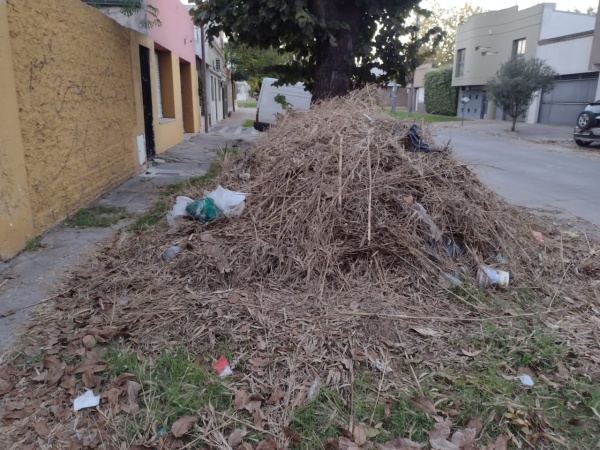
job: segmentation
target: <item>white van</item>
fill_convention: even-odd
[[[286,102],[291,105],[290,107],[294,109],[306,110],[310,109],[311,93],[304,90],[304,83],[298,83],[294,85],[273,86],[278,80],[274,78],[264,78],[262,82],[258,103],[254,128],[259,131],[263,131],[276,121],[276,113],[283,113],[284,109],[281,104],[275,101],[275,97],[279,94],[285,97]]]

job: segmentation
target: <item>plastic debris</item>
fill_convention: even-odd
[[[545,243],[544,242],[543,234],[539,231],[532,231],[532,233],[533,237],[541,243]]]
[[[314,399],[319,391],[320,383],[319,377],[317,377],[312,383],[307,395],[307,399],[310,401]]]
[[[419,129],[417,125],[413,124],[409,129],[407,134],[409,138],[410,144],[413,150],[417,151],[430,152],[439,152],[440,150],[433,148],[422,139],[419,134]]]
[[[477,276],[477,280],[480,286],[484,287],[489,285],[496,284],[505,287],[509,284],[510,275],[508,272],[496,269],[492,267],[484,265],[480,265]]]
[[[500,264],[507,264],[508,261],[507,260],[503,255],[498,253],[498,254],[495,255],[495,261],[499,263]]]
[[[378,360],[373,361],[373,365],[378,369],[381,371],[384,371],[388,373],[392,372],[393,370],[389,365],[378,359]]]
[[[193,199],[183,196],[179,196],[176,198],[176,202],[172,209],[167,215],[167,220],[169,225],[173,225],[176,218],[181,217],[186,215],[186,208],[189,204],[193,202]]]
[[[178,246],[171,246],[163,253],[162,258],[163,260],[168,261],[172,259],[178,254],[182,251],[182,248]]]
[[[100,403],[100,395],[96,396],[92,390],[86,388],[86,392],[74,399],[74,411],[78,411],[81,409],[91,407],[97,407]]]
[[[521,374],[523,375],[519,375],[518,377],[522,384],[523,384],[527,386],[532,386],[534,385],[534,381],[533,380],[530,376],[526,374]]]
[[[185,212],[193,218],[202,222],[208,222],[218,217],[220,213],[213,200],[209,198],[202,198],[192,202],[186,207]]]
[[[219,185],[213,192],[204,191],[205,196],[213,201],[219,211],[220,212],[227,216],[238,216],[242,214],[245,206],[245,199],[247,194],[226,189]]]
[[[225,355],[221,355],[213,365],[213,367],[219,376],[223,378],[232,375],[233,373],[228,361]]]

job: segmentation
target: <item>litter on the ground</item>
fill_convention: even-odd
[[[185,210],[188,215],[193,218],[202,222],[209,222],[214,219],[218,217],[220,213],[213,200],[209,198],[202,198],[192,202],[187,206]]]
[[[228,361],[225,355],[221,355],[213,365],[214,370],[215,370],[220,377],[226,377],[232,375],[233,373]]]
[[[378,359],[378,360],[373,361],[373,365],[378,369],[381,371],[386,371],[384,372],[389,373],[393,371],[393,370],[389,365]]]
[[[167,213],[167,220],[170,225],[174,225],[176,217],[182,217],[186,215],[186,209],[189,204],[193,202],[193,199],[185,196],[177,196],[175,205],[173,207],[170,212]]]
[[[519,375],[518,377],[522,384],[528,386],[532,386],[534,385],[534,381],[533,380],[530,376],[526,374],[521,374],[523,375]]]
[[[172,246],[165,250],[165,251],[162,256],[163,260],[168,261],[175,257],[178,254],[182,251],[181,247],[177,246]]]
[[[94,394],[93,390],[87,388],[85,393],[75,398],[73,403],[75,412],[84,408],[95,407],[100,404],[100,396]]]
[[[488,266],[484,265],[480,265],[477,276],[477,280],[479,285],[483,287],[488,286],[493,284],[498,285],[505,287],[508,286],[509,282],[510,276],[509,272],[504,271]]]
[[[544,240],[542,232],[538,231],[532,231],[532,234],[535,239],[541,243],[544,243]]]
[[[413,124],[409,129],[407,133],[409,140],[411,150],[426,152],[439,152],[440,150],[432,148],[431,146],[422,139],[419,133],[419,129],[417,125]]]
[[[242,214],[245,206],[245,199],[247,194],[226,189],[219,185],[214,191],[204,191],[204,194],[207,198],[212,199],[215,205],[221,213],[227,216],[238,216]]]

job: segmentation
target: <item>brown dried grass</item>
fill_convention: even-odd
[[[599,266],[595,247],[566,246],[530,215],[498,198],[447,148],[435,153],[414,152],[406,148],[405,132],[409,124],[378,113],[371,88],[315,106],[309,113],[287,114],[251,148],[238,157],[226,158],[219,183],[228,188],[249,193],[244,214],[239,218],[224,218],[205,224],[183,219],[173,228],[164,223],[140,234],[124,233],[73,273],[50,315],[39,315],[38,329],[73,322],[80,329],[68,339],[79,339],[93,327],[112,326],[128,337],[130,343],[149,353],[177,341],[194,353],[218,356],[217,350],[227,347],[235,356],[231,364],[247,369],[234,375],[234,386],[267,396],[280,389],[286,394],[281,403],[263,405],[270,431],[285,441],[280,429],[288,424],[294,408],[304,403],[315,378],[350,397],[354,368],[372,369],[375,360],[390,361],[394,380],[386,380],[388,396],[403,396],[419,388],[415,373],[404,370],[401,365],[424,354],[435,354],[438,368],[461,359],[450,347],[468,334],[482,334],[481,323],[491,321],[508,328],[537,320],[561,324],[565,336],[575,337],[574,346],[595,348],[593,333],[580,331],[585,318],[582,300],[598,295],[584,281],[583,269],[596,274]],[[479,263],[494,265],[498,252],[508,261],[500,267],[511,272],[511,293],[492,293],[516,300],[508,306],[496,307],[468,289],[459,293],[447,286],[440,275],[466,268],[466,286],[472,283]],[[431,230],[416,210],[416,202],[423,206],[444,235],[464,244],[466,251],[461,257],[448,257],[443,244],[431,245]],[[180,245],[184,251],[170,262],[162,261],[161,254],[172,245]],[[582,361],[582,371],[598,374],[599,358]],[[535,292],[535,299],[551,299],[544,305],[520,297],[519,289]],[[543,246],[530,234],[533,229],[545,231],[546,241]],[[213,442],[221,442],[219,427],[206,431]],[[436,336],[425,337],[411,328],[432,328]],[[182,195],[200,196],[200,188],[191,188]],[[233,271],[225,271],[220,256],[225,256]],[[567,264],[558,257],[567,253],[571,259]],[[250,173],[250,180],[243,180],[240,173]],[[253,357],[267,364],[252,365]],[[570,308],[565,298],[579,303]]]

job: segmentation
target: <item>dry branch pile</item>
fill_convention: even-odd
[[[598,262],[584,253],[574,254],[566,269],[554,240],[547,236],[543,245],[530,232],[539,228],[526,213],[507,204],[485,186],[446,147],[431,153],[411,151],[405,136],[409,124],[376,112],[374,91],[367,89],[317,106],[308,113],[289,114],[241,156],[226,159],[218,184],[249,194],[241,218],[215,220],[207,224],[181,219],[173,228],[164,223],[142,234],[121,233],[113,243],[73,273],[65,294],[56,301],[57,312],[40,318],[49,328],[68,323],[71,331],[62,335],[65,345],[90,334],[101,340],[105,328],[149,352],[176,340],[194,352],[214,356],[226,341],[236,356],[231,363],[247,362],[245,372],[234,375],[235,387],[268,396],[281,392],[276,404],[263,404],[265,425],[282,443],[286,441],[281,428],[288,425],[294,408],[304,404],[316,380],[348,394],[355,367],[371,368],[387,360],[397,379],[386,383],[387,395],[398,396],[413,393],[414,375],[399,368],[409,359],[425,361],[423,354],[435,354],[438,368],[461,359],[447,348],[467,333],[481,333],[481,322],[500,320],[510,328],[512,321],[539,314],[543,308],[537,304],[494,308],[466,295],[455,295],[442,275],[451,274],[473,283],[479,264],[495,265],[511,272],[511,284],[547,293],[557,308],[566,291],[572,300],[580,298],[572,282],[579,276],[574,269],[597,270]],[[167,262],[160,256],[172,245],[182,246],[183,252]],[[577,345],[595,347],[593,334],[582,333]],[[598,374],[598,361],[587,360],[585,371]],[[218,446],[220,430],[207,430],[207,435]],[[182,194],[197,198],[202,192],[191,189]],[[576,322],[582,319],[573,314],[563,320]],[[505,262],[498,266],[498,254]]]

